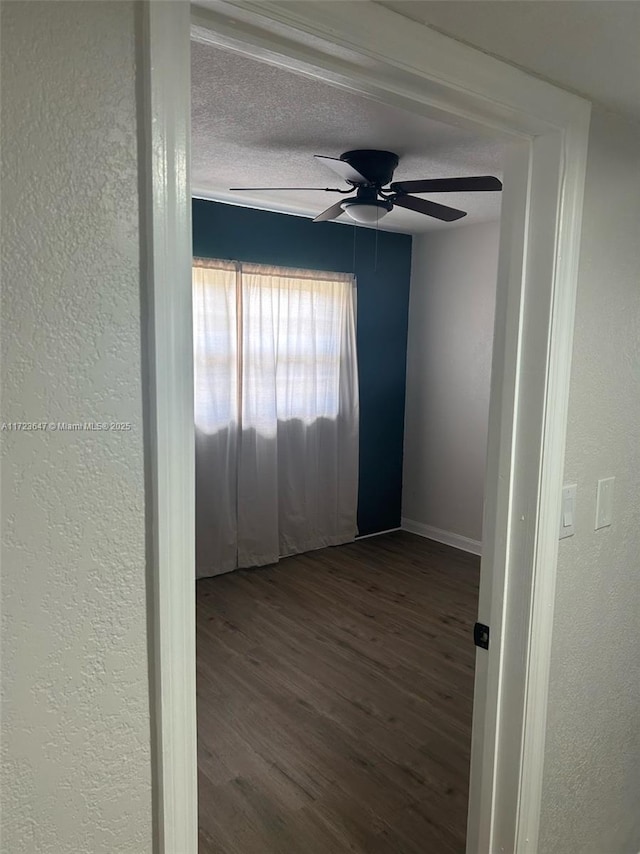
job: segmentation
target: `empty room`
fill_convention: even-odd
[[[640,4],[629,1],[203,0],[199,2],[0,2],[2,158],[2,610],[0,848],[12,854],[197,854],[200,794],[200,849],[206,852],[444,852],[532,854],[634,854],[640,850],[640,585],[638,581],[640,477],[640,287]],[[468,181],[484,176],[503,182],[502,190],[469,190]],[[490,305],[500,211],[495,313]]]
[[[500,141],[374,100],[242,55],[192,42],[192,187],[196,466],[196,549],[199,831],[201,853],[328,852],[462,852],[466,835],[483,506],[504,146]]]

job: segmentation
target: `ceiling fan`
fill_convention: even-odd
[[[316,159],[327,166],[351,186],[347,189],[310,187],[230,188],[230,191],[267,191],[317,190],[345,194],[355,194],[332,205],[314,218],[314,222],[333,220],[345,213],[353,220],[362,224],[374,224],[396,206],[409,209],[450,223],[465,216],[466,212],[411,195],[413,193],[466,192],[473,191],[498,191],[502,189],[501,181],[492,176],[459,177],[392,182],[393,174],[399,162],[399,158],[395,153],[378,150],[353,150],[343,153],[339,159],[315,154]]]

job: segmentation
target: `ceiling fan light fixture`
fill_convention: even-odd
[[[345,201],[341,205],[345,213],[354,221],[361,224],[374,224],[384,217],[392,208],[392,203],[383,201]]]

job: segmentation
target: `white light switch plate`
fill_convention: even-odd
[[[595,529],[597,530],[611,525],[613,517],[613,507],[614,487],[615,477],[610,477],[598,480],[596,510]]]
[[[575,517],[577,484],[568,484],[563,487],[562,494],[560,528],[559,538],[561,539],[573,536],[575,532]]]

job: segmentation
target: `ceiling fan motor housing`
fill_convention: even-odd
[[[370,185],[381,187],[391,182],[395,169],[398,165],[399,159],[395,153],[381,150],[352,150],[342,154],[339,159],[346,162],[368,179]]]

